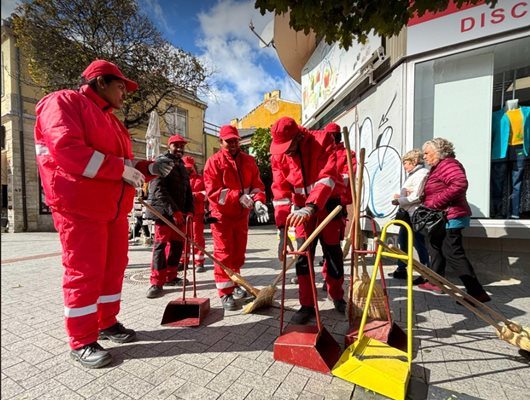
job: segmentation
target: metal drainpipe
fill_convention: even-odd
[[[19,110],[19,133],[20,153],[21,175],[22,204],[23,220],[23,230],[25,233],[28,229],[27,200],[26,182],[25,159],[24,132],[23,109],[23,102],[21,78],[21,72],[20,49],[15,46],[16,56],[16,71],[18,106]]]

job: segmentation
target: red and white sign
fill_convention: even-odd
[[[475,5],[467,4],[458,9],[454,3],[450,2],[448,7],[445,11],[437,13],[427,13],[420,17],[414,17],[409,21],[407,31],[407,55],[412,55],[500,33],[524,27],[530,27],[530,0],[499,0],[493,9],[482,2]]]

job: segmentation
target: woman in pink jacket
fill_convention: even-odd
[[[424,190],[424,205],[429,208],[447,211],[447,222],[443,228],[429,233],[429,252],[431,260],[431,269],[444,277],[446,265],[452,267],[458,274],[468,293],[481,302],[486,302],[491,300],[490,296],[486,293],[476,276],[473,268],[466,256],[463,246],[462,230],[470,224],[471,210],[466,198],[468,183],[464,168],[460,162],[455,159],[453,144],[446,139],[440,138],[435,138],[424,143],[423,148],[424,160],[431,168]],[[440,292],[439,287],[426,282],[418,286],[423,289]]]

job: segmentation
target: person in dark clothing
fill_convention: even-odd
[[[430,232],[428,236],[429,246],[429,253],[431,260],[431,269],[440,275],[444,277],[447,264],[457,272],[469,295],[481,302],[486,302],[491,300],[490,296],[485,291],[476,276],[473,268],[466,256],[463,246],[462,230],[470,224],[471,210],[466,198],[468,183],[464,168],[460,162],[456,161],[453,144],[446,139],[440,138],[435,138],[424,143],[423,147],[424,159],[431,167],[424,190],[424,205],[429,208],[447,211],[447,223],[440,229]],[[440,288],[428,282],[419,285],[420,289],[441,292]]]
[[[156,159],[165,157],[174,161],[175,165],[167,177],[154,179],[149,186],[149,201],[153,207],[168,219],[173,220],[175,224],[181,231],[185,232],[185,218],[194,212],[193,200],[189,177],[182,158],[187,141],[179,135],[172,135],[168,141],[169,151]],[[156,217],[149,215],[155,222],[155,230],[151,268],[150,287],[147,292],[147,298],[153,298],[160,297],[163,292],[163,286],[174,286],[185,283],[177,275],[177,269],[184,246],[184,239],[170,227]],[[169,250],[165,249],[169,243]]]

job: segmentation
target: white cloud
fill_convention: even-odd
[[[9,17],[19,3],[20,3],[19,0],[2,0],[1,5],[1,18],[5,19]]]
[[[208,104],[206,120],[219,125],[227,124],[233,118],[241,118],[262,102],[264,93],[277,89],[282,90],[282,98],[300,102],[300,90],[286,74],[279,63],[275,50],[271,48],[260,48],[258,39],[248,27],[251,19],[258,33],[272,17],[262,16],[254,7],[254,1],[221,0],[209,10],[198,15],[201,34],[195,45],[204,52],[198,56],[213,72],[210,82],[212,93],[205,100]]]

